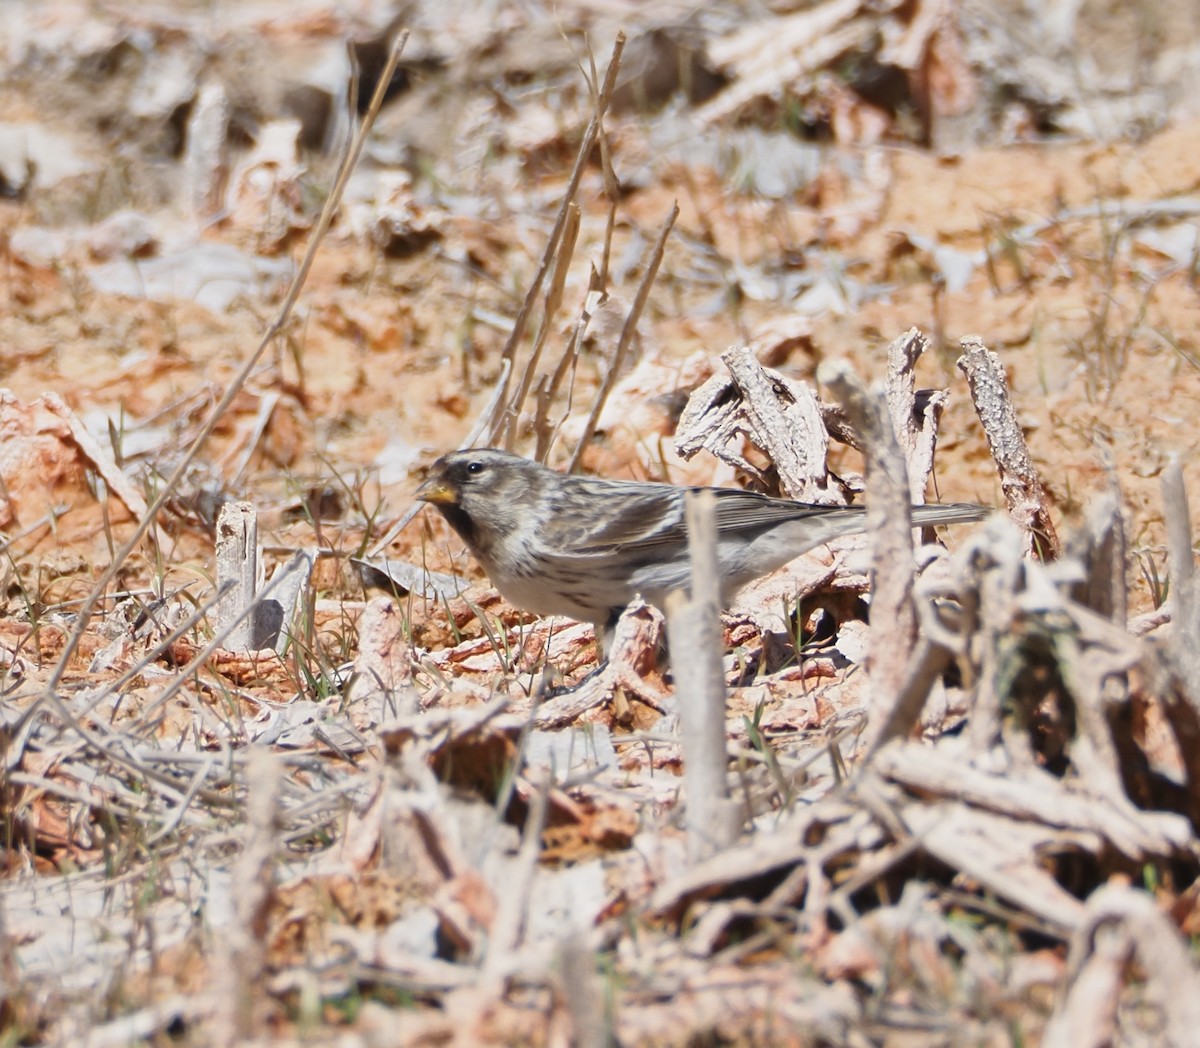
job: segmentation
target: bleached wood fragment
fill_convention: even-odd
[[[1135,861],[1144,861],[1153,856],[1188,851],[1191,837],[1186,818],[1175,813],[1138,811],[1126,800],[1090,790],[1085,784],[1066,782],[1036,767],[993,774],[962,759],[963,755],[921,743],[903,742],[884,748],[873,761],[871,769],[928,801],[951,800],[1053,831],[1107,841],[1112,848]]]
[[[1174,626],[1172,653],[1181,679],[1186,682],[1192,701],[1200,706],[1200,602],[1197,598],[1193,543],[1189,502],[1179,461],[1172,461],[1165,470],[1162,483],[1165,521],[1167,529],[1171,613]]]
[[[623,612],[615,628],[607,659],[598,670],[576,686],[543,702],[534,715],[534,726],[540,730],[555,730],[574,723],[582,714],[608,700],[616,689],[620,688],[657,708],[666,708],[671,698],[647,677],[657,659],[662,639],[663,619],[661,612],[643,602],[636,602]]]
[[[1056,559],[1062,550],[1050,516],[1045,494],[1025,441],[1009,392],[1005,373],[998,356],[989,350],[977,335],[961,339],[962,355],[956,364],[967,378],[974,404],[999,472],[1003,491],[1010,516],[1028,532],[1028,549],[1044,559]]]
[[[989,891],[1042,919],[1060,931],[1066,932],[1078,927],[1084,907],[1039,862],[1038,853],[1059,841],[1059,836],[1040,825],[1002,817],[952,802],[932,805],[918,801],[904,806],[901,816],[923,851],[985,887]]]
[[[231,112],[230,104],[223,85],[218,81],[210,80],[200,88],[188,123],[184,162],[190,204],[197,219],[207,219],[217,214],[222,206],[225,187],[229,174],[226,141]]]
[[[253,604],[257,586],[258,563],[257,554],[257,520],[253,505],[248,502],[230,502],[222,506],[218,517],[216,535],[216,559],[218,588],[221,594],[217,606],[217,632],[228,631],[224,645],[227,650],[247,650],[252,648],[255,635]]]
[[[887,404],[893,427],[906,461],[911,502],[916,505],[924,504],[926,486],[932,470],[939,421],[947,398],[945,390],[917,390],[915,384],[915,369],[917,361],[930,345],[927,337],[914,327],[888,345]]]
[[[730,376],[715,376],[694,392],[679,420],[675,442],[677,453],[687,460],[704,448],[716,457],[765,481],[770,479],[742,453],[741,444],[746,438],[774,464],[782,491],[791,498],[819,504],[844,504],[843,492],[831,486],[826,461],[828,437],[823,419],[823,410],[812,387],[759,364],[748,346],[734,346],[721,355]]]
[[[750,103],[762,99],[779,99],[786,88],[801,83],[815,71],[830,66],[839,55],[864,49],[878,30],[876,18],[856,17],[863,6],[861,0],[829,0],[825,3],[783,17],[771,16],[712,42],[708,49],[710,58],[735,81],[711,101],[697,109],[695,116],[704,126],[720,123]]]

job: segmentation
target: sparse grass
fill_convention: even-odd
[[[994,296],[1003,296],[1012,293],[1018,289],[1028,290],[1032,282],[1031,269],[1025,257],[1029,247],[1024,238],[1017,234],[1021,227],[1015,216],[993,215],[981,215],[980,222],[981,238],[985,252],[985,271]],[[1007,274],[1001,271],[1007,266]]]
[[[761,721],[766,708],[765,700],[756,704],[752,717],[743,717],[743,725],[751,746],[763,761],[780,798],[780,806],[785,810],[790,810],[794,801],[794,795],[792,783],[782,770],[773,748],[761,728]]]
[[[1135,547],[1131,551],[1131,555],[1136,561],[1143,582],[1148,590],[1152,606],[1157,609],[1165,604],[1169,596],[1169,575],[1159,574],[1159,560],[1166,561],[1166,552],[1164,548]]]

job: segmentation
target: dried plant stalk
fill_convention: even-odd
[[[254,1038],[263,1019],[262,1009],[269,1000],[265,984],[267,968],[267,925],[274,884],[274,863],[279,843],[277,821],[282,765],[269,749],[257,747],[250,750],[246,763],[246,824],[243,848],[232,879],[234,915],[222,939],[224,957],[215,974],[222,985],[216,997],[220,1003],[214,1019],[213,1044],[220,1045],[244,1044]]]
[[[507,397],[509,384],[515,365],[517,349],[524,335],[535,302],[554,259],[576,196],[583,171],[603,125],[603,120],[615,84],[626,39],[624,32],[618,31],[603,84],[594,100],[594,113],[584,133],[554,226],[537,270],[519,310],[501,357],[508,365],[500,384],[496,404],[503,405]],[[493,445],[506,424],[503,408],[489,419],[488,443]]]
[[[508,407],[504,417],[506,431],[504,445],[507,450],[512,451],[519,435],[518,421],[533,382],[534,376],[555,318],[561,305],[567,273],[576,245],[581,222],[581,210],[573,200],[567,211],[567,217],[562,234],[553,276],[545,297],[543,308],[543,318],[530,357],[523,370],[521,382]]]
[[[538,386],[533,426],[536,438],[535,460],[545,464],[554,440],[571,411],[575,368],[584,334],[596,309],[604,300],[602,279],[593,266],[584,302],[565,349],[552,375],[543,377]],[[568,388],[567,402],[556,422],[550,423],[550,411],[569,373],[573,378]]]
[[[1189,503],[1179,462],[1171,462],[1166,470],[1163,479],[1164,516],[1167,530],[1170,579],[1170,607],[1174,630],[1166,649],[1166,660],[1169,666],[1168,681],[1164,682],[1164,710],[1185,765],[1189,816],[1194,827],[1200,828],[1200,604],[1197,600]]]
[[[1125,576],[1127,549],[1125,530],[1117,492],[1110,490],[1088,508],[1084,525],[1067,544],[1067,555],[1075,557],[1082,565],[1083,579],[1072,588],[1072,599],[1122,627],[1127,622],[1127,590]]]
[[[484,999],[498,996],[512,969],[514,955],[524,938],[546,817],[550,784],[548,780],[538,788],[531,799],[520,847],[502,892],[496,901],[496,915],[490,933],[486,955],[482,963],[481,983]]]
[[[1189,502],[1179,461],[1172,461],[1164,472],[1162,481],[1170,576],[1170,598],[1174,628],[1173,654],[1181,679],[1187,683],[1196,700],[1200,703],[1200,603],[1197,599],[1194,563],[1193,541]]]
[[[563,996],[571,1019],[572,1033],[571,1044],[579,1048],[603,1048],[615,1042],[605,1019],[604,1008],[604,990],[596,973],[596,957],[583,934],[577,930],[564,937],[560,949]]]
[[[668,603],[668,625],[683,740],[687,813],[688,854],[692,862],[700,862],[733,842],[739,830],[736,807],[728,795],[725,726],[726,691],[721,661],[722,637],[720,625],[715,513],[715,496],[702,490],[685,495],[692,588],[690,599],[674,593]]]
[[[909,487],[904,457],[881,393],[870,395],[846,364],[832,361],[821,364],[818,377],[842,403],[855,429],[863,436],[866,449],[867,484],[870,493],[867,505],[866,529],[871,541],[872,575],[872,619],[870,659],[871,695],[871,722],[867,733],[872,737],[893,720],[892,710],[909,676],[908,663],[917,634],[917,618],[911,595],[915,570],[912,552],[912,519]]]
[[[583,431],[570,461],[567,472],[575,472],[579,467],[583,455],[594,434],[601,412],[621,372],[622,366],[636,332],[637,325],[645,306],[648,295],[662,261],[667,239],[679,214],[679,206],[676,202],[661,229],[623,328],[614,356],[585,424]]]
[[[1055,559],[1061,554],[1061,547],[1050,516],[1044,493],[1012,404],[1003,368],[997,355],[986,348],[981,339],[973,336],[960,340],[963,353],[956,364],[966,376],[974,403],[999,471],[1002,487],[1010,515],[1030,536],[1030,550],[1044,559]]]
[[[893,739],[905,737],[916,727],[932,689],[950,663],[951,651],[939,642],[920,635],[905,671],[905,675],[892,701],[871,724],[868,745],[863,762],[873,759],[874,754]]]
[[[232,112],[230,101],[222,83],[214,77],[201,85],[188,120],[184,161],[184,174],[188,184],[189,200],[195,217],[206,222],[221,211],[229,170],[227,135]]]

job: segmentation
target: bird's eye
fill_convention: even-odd
[[[476,475],[480,474],[484,471],[485,467],[484,463],[479,461],[472,461],[467,466],[467,472],[472,475]]]

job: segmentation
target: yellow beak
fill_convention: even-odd
[[[424,482],[417,490],[413,496],[417,500],[436,505],[456,505],[458,501],[458,493],[441,478],[434,477]]]

